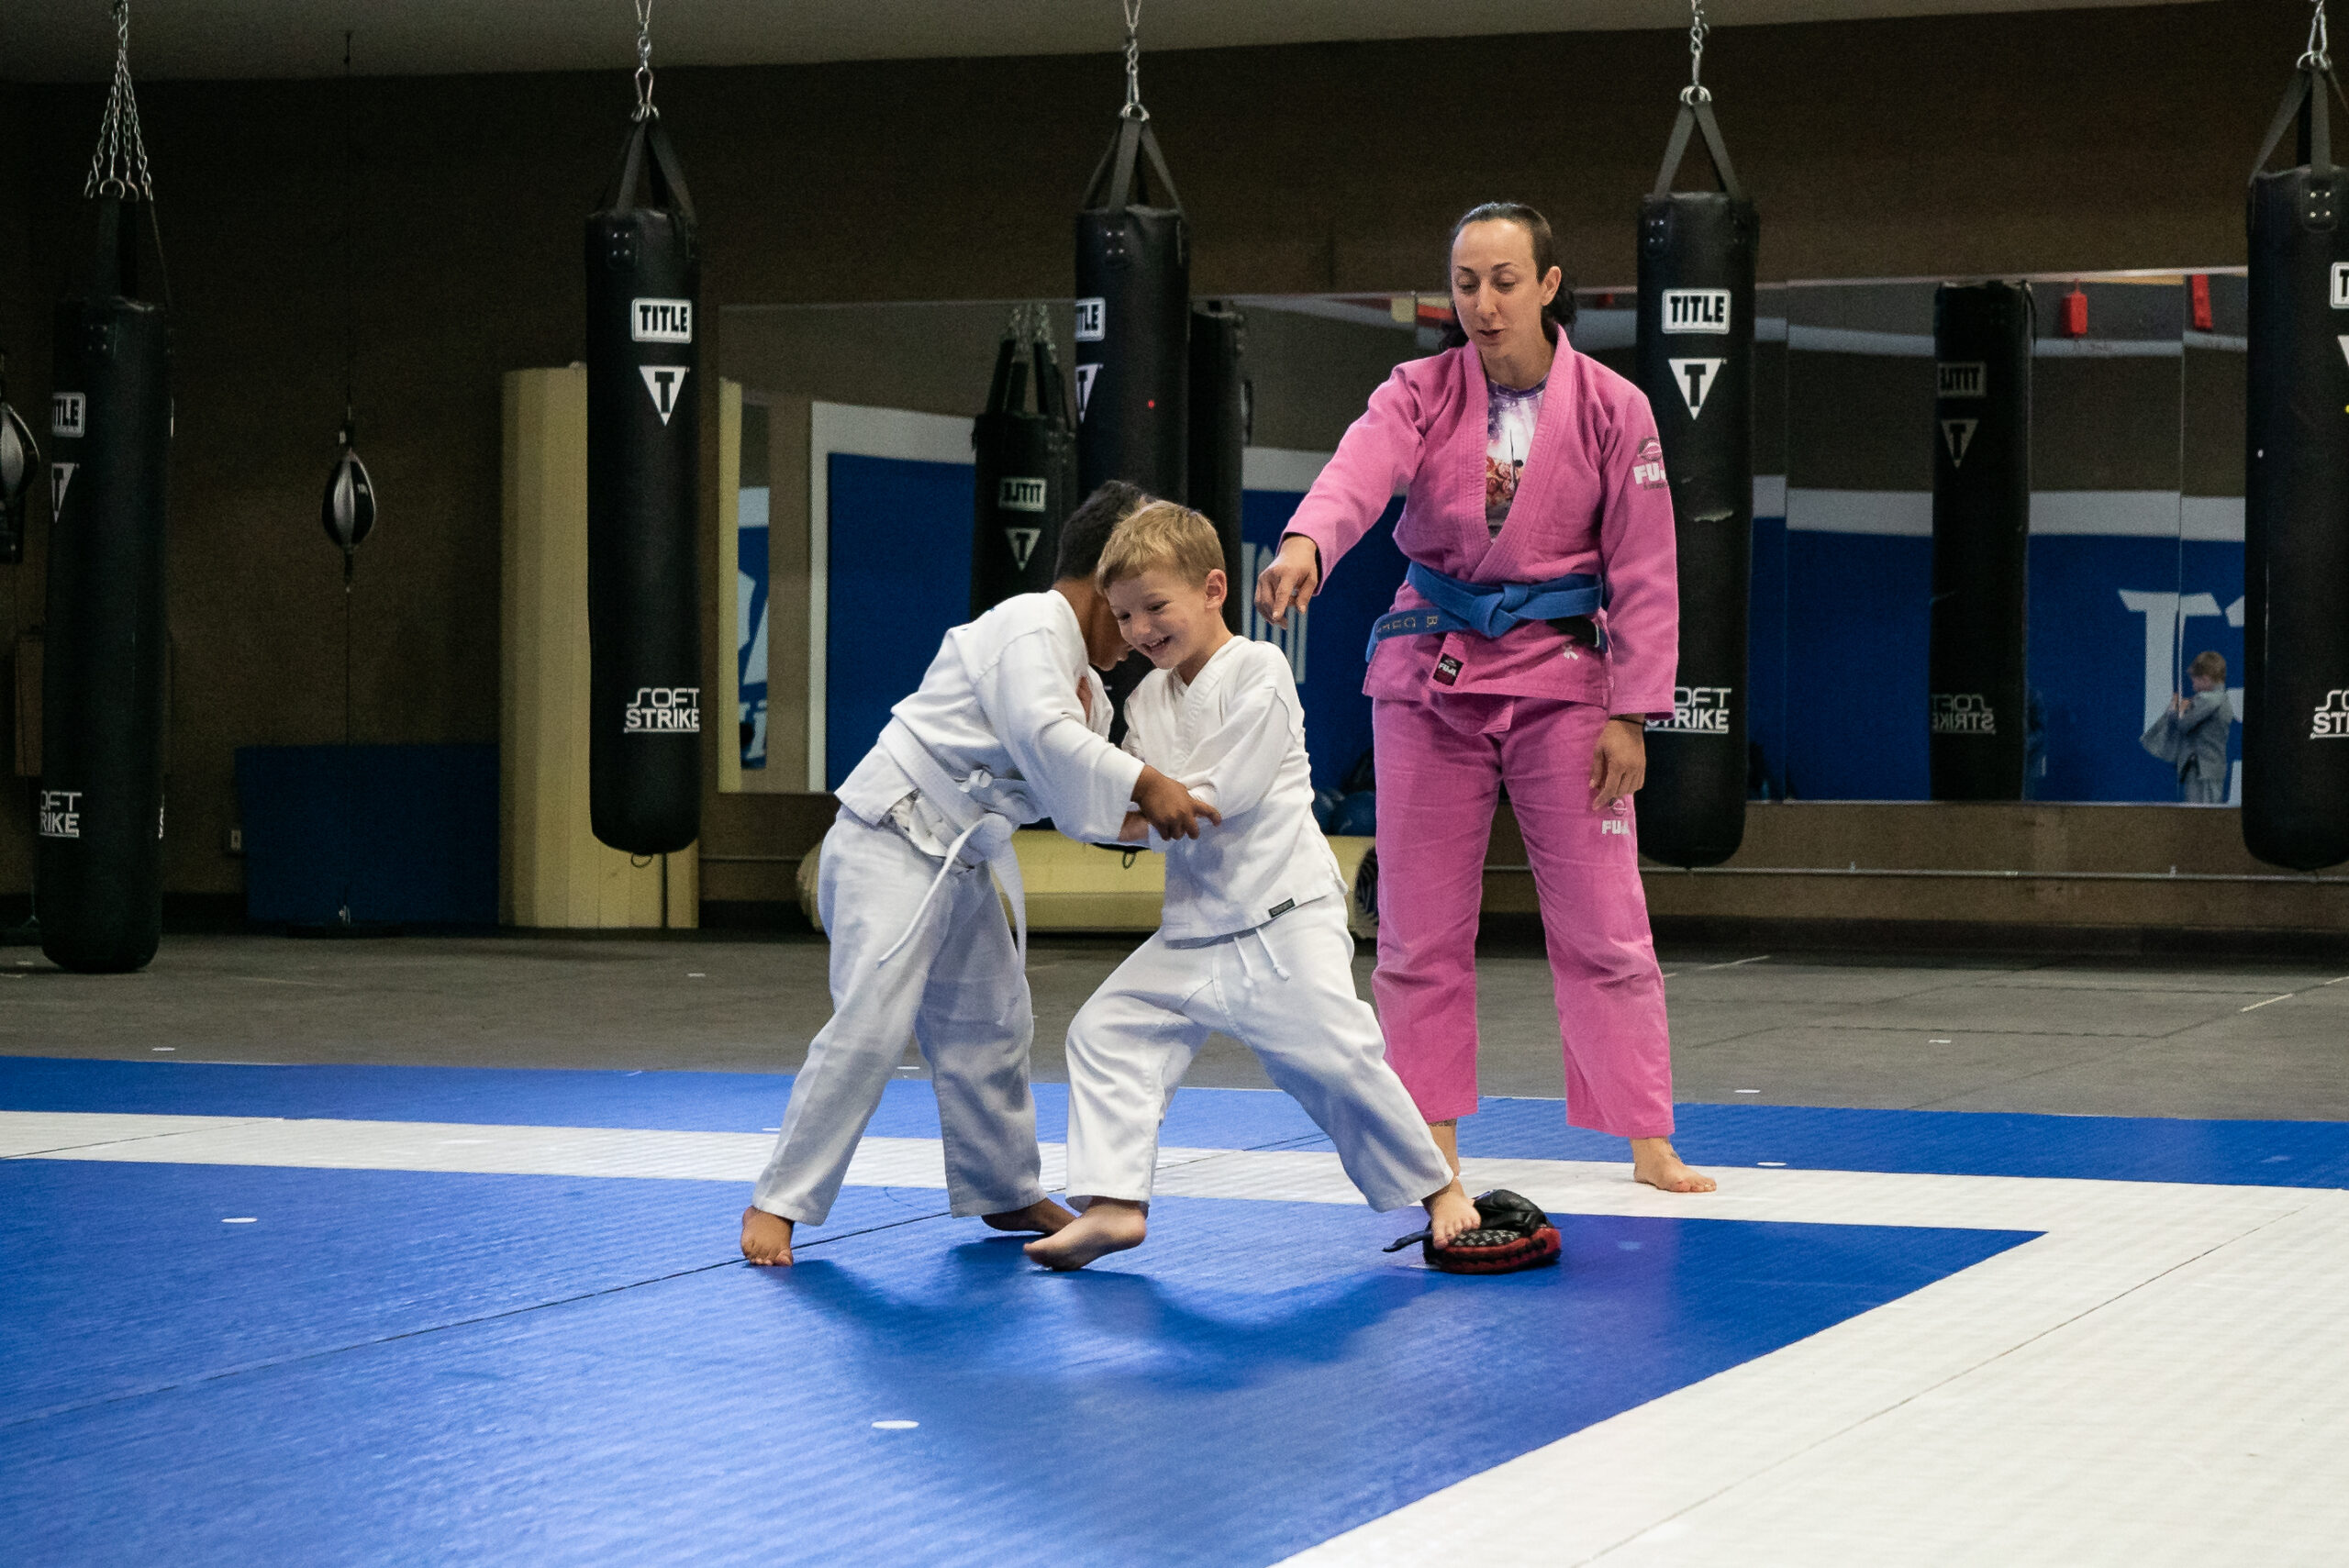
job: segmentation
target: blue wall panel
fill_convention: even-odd
[[[493,745],[246,747],[236,752],[236,774],[244,841],[248,919],[265,924],[324,925],[336,921],[346,899],[353,922],[374,924],[495,925],[497,919],[498,749]]]
[[[1919,537],[1792,530],[1787,535],[1787,783],[1790,795],[1810,799],[1924,799],[1927,794],[1926,743],[1927,606],[1931,577],[1931,540]]]
[[[875,741],[892,706],[918,685],[946,630],[969,619],[973,465],[836,454],[829,458],[829,552],[825,762],[827,788],[836,789]]]

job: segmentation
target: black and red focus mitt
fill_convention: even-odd
[[[1474,1199],[1481,1224],[1459,1235],[1448,1246],[1436,1247],[1427,1228],[1400,1238],[1384,1250],[1390,1252],[1419,1242],[1428,1266],[1442,1272],[1460,1273],[1505,1273],[1555,1264],[1561,1253],[1561,1236],[1545,1213],[1523,1196],[1505,1189],[1495,1189]]]

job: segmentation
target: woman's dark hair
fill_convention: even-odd
[[[1447,240],[1447,269],[1451,250],[1463,231],[1473,223],[1505,220],[1525,229],[1531,242],[1537,283],[1558,264],[1553,230],[1546,218],[1535,208],[1520,203],[1495,202],[1482,204],[1469,210],[1453,226]],[[1575,320],[1576,307],[1572,280],[1563,277],[1556,296],[1544,306],[1543,315],[1557,325],[1563,335]],[[1442,346],[1446,350],[1466,344],[1468,338],[1455,313],[1452,321],[1444,329]]]

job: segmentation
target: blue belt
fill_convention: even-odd
[[[1430,603],[1428,607],[1390,613],[1375,622],[1365,658],[1386,639],[1399,636],[1440,635],[1461,630],[1497,639],[1520,624],[1594,616],[1608,601],[1604,577],[1576,573],[1538,584],[1483,584],[1453,578],[1414,562],[1408,566],[1407,582]],[[1595,632],[1595,646],[1605,651],[1605,634]]]

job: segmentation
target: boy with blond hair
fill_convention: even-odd
[[[1315,819],[1302,715],[1287,661],[1270,644],[1232,637],[1220,615],[1228,589],[1219,534],[1205,516],[1169,502],[1152,502],[1120,522],[1105,545],[1095,578],[1126,641],[1155,666],[1128,699],[1126,748],[1220,813],[1221,826],[1195,839],[1165,840],[1137,815],[1128,815],[1121,837],[1168,855],[1162,927],[1118,969],[1079,1013],[1069,1029],[1068,1189],[1085,1209],[1076,1221],[1026,1249],[1052,1269],[1077,1268],[1145,1239],[1161,1118],[1197,1049],[1212,1029],[1241,1039],[1334,1142],[1347,1174],[1378,1211],[1422,1204],[1439,1247],[1480,1221],[1386,1057],[1377,1018],[1354,991],[1343,879]]]

